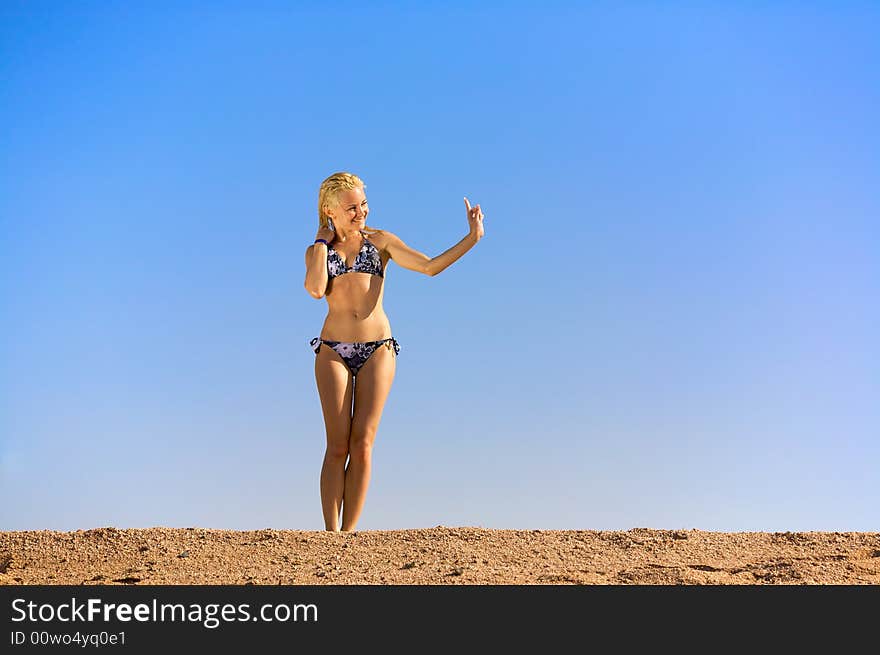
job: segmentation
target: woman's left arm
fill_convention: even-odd
[[[479,204],[472,208],[465,197],[465,203],[467,210],[470,229],[468,234],[456,244],[434,258],[430,258],[426,255],[409,247],[399,237],[387,231],[387,249],[392,259],[401,267],[434,277],[460,258],[475,245],[484,236],[483,223],[483,215]]]

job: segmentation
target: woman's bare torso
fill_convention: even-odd
[[[328,280],[325,296],[328,306],[328,313],[322,326],[321,337],[328,340],[353,342],[358,341],[373,341],[392,337],[390,322],[382,306],[385,277],[362,272],[350,271]],[[345,262],[346,267],[352,266],[363,242],[355,241],[357,249],[335,240],[332,246]],[[381,232],[375,232],[366,237],[378,249],[382,263],[383,274],[387,276],[387,264],[390,258],[384,247],[384,240]]]

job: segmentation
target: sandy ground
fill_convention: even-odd
[[[625,531],[553,530],[503,530],[440,526],[428,529],[342,533],[267,529],[251,531],[186,528],[119,529],[111,527],[72,531],[0,531],[0,584],[58,584],[111,585],[125,584],[450,585],[537,585],[546,584],[655,585],[880,585],[880,532],[751,532],[731,533],[684,530],[633,529]]]

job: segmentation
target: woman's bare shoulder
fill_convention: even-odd
[[[395,235],[387,230],[379,229],[364,230],[369,239],[374,242],[375,245],[381,249],[384,249],[385,245],[388,243],[389,239],[394,238]]]

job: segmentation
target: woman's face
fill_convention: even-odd
[[[335,229],[349,231],[362,229],[366,223],[366,219],[369,209],[363,187],[351,190],[344,190],[337,194],[337,207],[328,207],[328,213],[333,221]]]

